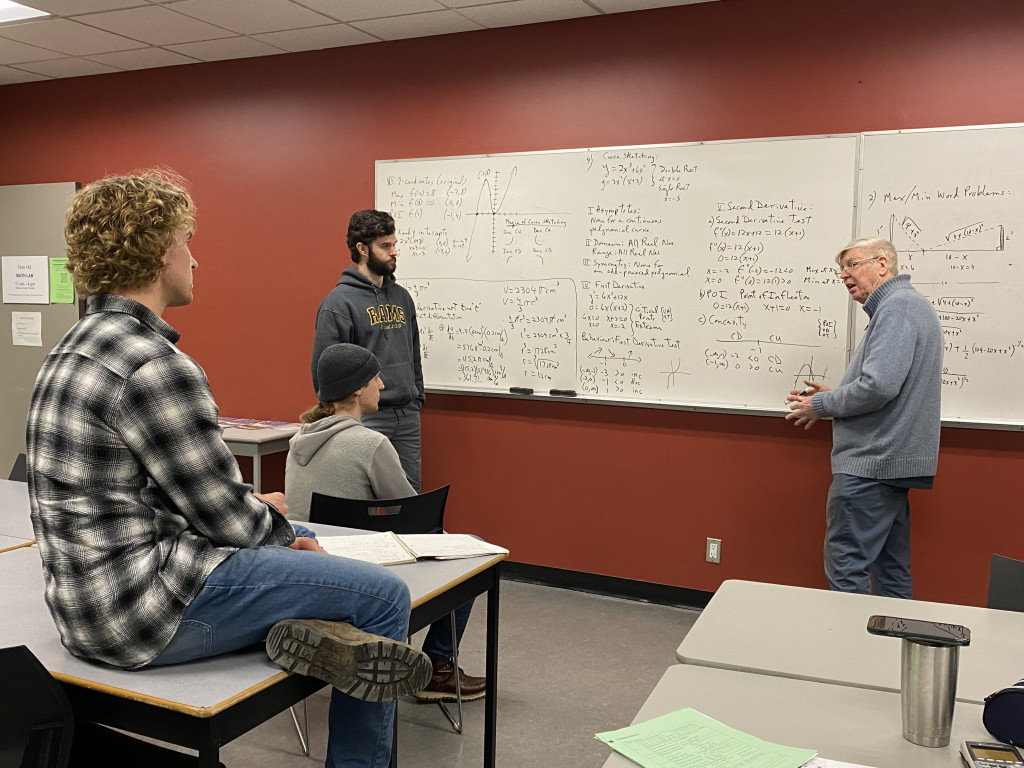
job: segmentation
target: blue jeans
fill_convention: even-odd
[[[269,628],[279,621],[292,618],[309,618],[345,622],[371,633],[402,641],[407,640],[410,603],[408,588],[402,579],[381,566],[316,552],[296,551],[275,545],[237,551],[214,570],[188,608],[172,641],[150,665],[172,664],[222,654],[265,641]],[[334,689],[331,697],[326,765],[331,768],[352,767],[383,768],[389,764],[392,743],[395,702],[373,703],[354,699]]]
[[[873,578],[876,595],[912,599],[912,581],[910,571],[910,509],[907,488],[893,487],[876,480],[836,473],[828,494],[824,551],[825,571],[831,590],[870,594]]]
[[[383,407],[377,412],[361,416],[363,425],[386,436],[395,448],[408,480],[418,494],[421,489],[421,417],[417,405],[413,403],[402,407]],[[430,656],[451,657],[453,652],[451,637],[451,618],[449,614],[432,624],[423,643],[422,650]],[[457,642],[461,641],[472,607],[472,600],[455,610],[455,622]]]
[[[451,614],[447,614],[431,625],[423,642],[422,647],[423,652],[435,657],[451,658],[453,654],[451,630],[452,625]],[[455,609],[456,644],[460,643],[470,616],[473,605],[472,600]]]
[[[377,412],[363,415],[362,420],[363,425],[387,437],[398,453],[400,461],[409,482],[418,494],[421,489],[421,424],[420,411],[417,404],[411,403],[403,407],[381,407]]]

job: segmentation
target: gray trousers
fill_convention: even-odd
[[[910,571],[910,509],[907,488],[894,487],[875,480],[843,474],[835,474],[828,494],[824,554],[825,571],[831,590],[870,594],[873,580],[876,595],[912,599],[912,581]]]
[[[397,451],[402,466],[409,482],[419,494],[421,487],[421,428],[420,411],[414,403],[401,407],[382,407],[375,413],[363,415],[362,420],[363,425],[386,436]]]

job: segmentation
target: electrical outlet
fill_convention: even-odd
[[[707,538],[706,543],[706,561],[710,563],[721,563],[721,548],[722,544],[721,539],[711,538]]]

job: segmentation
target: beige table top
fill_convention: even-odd
[[[877,768],[964,768],[957,750],[963,740],[991,741],[981,722],[982,706],[974,704],[956,703],[950,744],[943,748],[926,748],[908,742],[902,736],[899,694],[888,692],[705,667],[678,665],[669,668],[632,722],[639,723],[688,706],[729,726],[774,743],[817,750],[820,757]],[[634,763],[613,752],[603,768],[637,768]],[[610,724],[606,730],[614,730],[627,724]]]
[[[34,538],[34,532],[28,512],[28,498],[27,483],[7,480],[0,480],[0,535],[18,538],[24,540],[30,540]]]
[[[900,639],[868,635],[866,628],[869,615],[878,614],[966,625],[971,631],[972,644],[960,650],[957,701],[981,704],[986,696],[1024,677],[1024,614],[967,606],[871,596],[730,579],[723,583],[676,651],[679,662],[895,692],[900,690]]]
[[[0,647],[25,644],[52,674],[63,681],[200,717],[210,716],[273,684],[288,674],[272,663],[261,648],[175,665],[135,671],[125,671],[85,661],[72,656],[61,645],[58,633],[43,599],[42,565],[37,547],[26,547],[2,553],[0,557],[0,578],[5,586],[0,592],[0,615],[18,618],[0,622]],[[505,555],[445,561],[424,561],[392,568],[407,582],[415,607],[504,559]],[[334,535],[346,534],[361,535],[366,532],[316,525],[317,530]]]
[[[30,546],[34,543],[34,540],[20,537],[7,536],[0,534],[0,553],[6,552],[23,547]]]

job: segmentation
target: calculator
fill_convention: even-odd
[[[961,744],[960,754],[968,768],[1024,768],[1024,758],[1016,747],[1001,743],[990,743],[970,741],[966,741]]]

